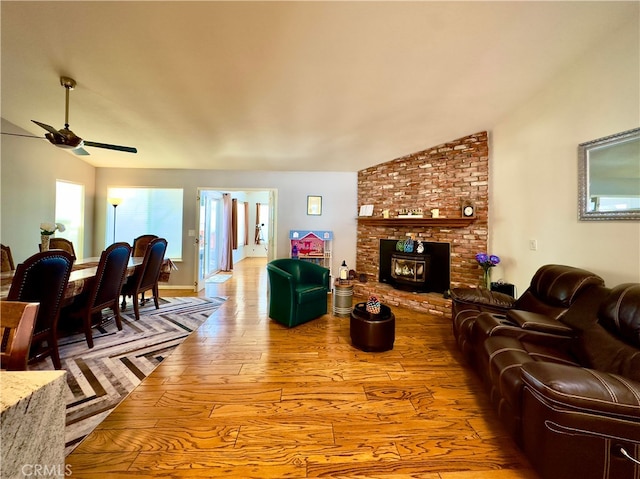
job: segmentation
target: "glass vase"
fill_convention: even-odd
[[[491,270],[492,269],[488,268],[483,270],[483,275],[482,282],[481,286],[489,290],[491,289]]]
[[[41,235],[41,246],[40,250],[43,251],[49,251],[50,241],[50,235]]]

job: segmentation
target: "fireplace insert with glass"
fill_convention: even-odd
[[[420,253],[399,252],[395,249],[399,240],[392,239],[388,240],[382,239],[380,243],[379,272],[379,282],[388,284],[397,289],[416,292],[436,292],[443,293],[450,288],[450,244],[438,242],[424,242],[424,251]]]

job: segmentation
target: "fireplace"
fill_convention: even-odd
[[[423,242],[424,249],[422,253],[398,251],[396,247],[398,240],[388,240],[382,239],[380,243],[379,274],[379,282],[388,284],[397,289],[415,292],[434,292],[443,293],[450,288],[450,244],[437,242]]]
[[[391,258],[391,277],[398,283],[405,283],[409,285],[419,285],[423,283],[428,275],[428,270],[430,262],[430,255],[418,255],[402,253],[392,253]]]

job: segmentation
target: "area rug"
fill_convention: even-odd
[[[223,283],[231,278],[232,278],[232,274],[224,274],[220,273],[222,274],[216,274],[208,278],[207,278],[205,282],[212,283]]]
[[[60,341],[60,353],[63,369],[67,369],[67,382],[66,399],[67,405],[65,437],[67,455],[166,357],[224,303],[225,298],[176,297],[160,299],[160,309],[156,310],[152,300],[140,309],[140,320],[136,321],[131,305],[122,313],[123,331],[118,331],[113,318],[93,329],[94,348],[88,349],[83,333],[63,337]],[[32,369],[54,369],[48,360],[35,365]]]

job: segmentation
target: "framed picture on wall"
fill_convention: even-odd
[[[322,196],[307,196],[307,215],[322,215]]]

